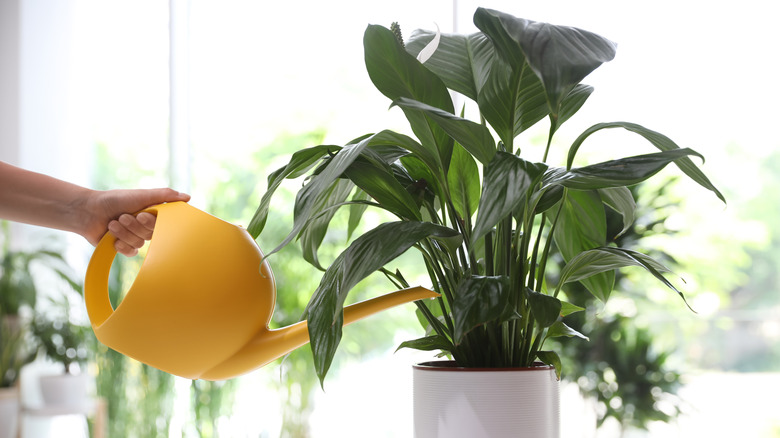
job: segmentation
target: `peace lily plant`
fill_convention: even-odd
[[[317,374],[324,379],[342,337],[343,305],[351,289],[366,276],[380,270],[398,288],[410,286],[403,274],[386,266],[412,247],[420,253],[438,299],[415,302],[427,335],[404,343],[402,347],[439,351],[464,367],[529,367],[540,361],[554,366],[560,376],[561,362],[556,352],[544,349],[546,339],[562,336],[586,338],[565,324],[563,317],[583,309],[562,300],[562,286],[579,280],[598,299],[606,302],[613,288],[616,269],[638,265],[682,297],[682,293],[663,276],[667,269],[649,256],[609,244],[606,237],[605,206],[619,213],[626,229],[632,223],[636,205],[628,187],[643,182],[672,162],[695,182],[726,200],[689,157],[703,157],[691,149],[681,148],[664,135],[631,122],[599,123],[583,131],[569,147],[564,168],[547,162],[555,132],[581,108],[594,89],[580,83],[589,73],[615,56],[616,44],[589,31],[520,19],[502,12],[479,8],[473,17],[479,32],[467,36],[417,31],[405,46],[398,30],[370,24],[364,34],[365,64],[374,86],[405,114],[415,138],[389,130],[363,135],[343,146],[320,145],[295,152],[287,164],[269,175],[267,190],[247,231],[257,239],[267,219],[272,196],[284,179],[306,177],[295,200],[293,230],[270,254],[299,239],[305,259],[325,272],[305,311]],[[652,153],[574,167],[576,155],[595,132],[614,129],[626,130],[647,140]],[[381,209],[395,217],[356,237],[327,269],[321,267],[316,253],[338,209],[348,208],[350,236],[367,209]],[[529,161],[520,153],[533,147],[516,144],[518,135],[545,119],[550,126],[542,161]],[[452,91],[476,103],[480,118],[470,121],[453,105]],[[554,244],[566,262],[553,285],[548,282],[547,270],[554,264],[548,256]]]

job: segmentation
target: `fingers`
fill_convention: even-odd
[[[154,215],[143,211],[136,216],[129,214],[121,214],[117,220],[111,221],[108,226],[108,230],[116,237],[115,248],[119,253],[128,256],[133,256],[137,254],[139,248],[143,246],[146,240],[151,239],[156,219]]]

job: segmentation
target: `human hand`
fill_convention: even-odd
[[[134,256],[147,240],[151,238],[157,216],[146,212],[133,214],[147,207],[165,202],[188,201],[191,196],[167,188],[155,189],[114,190],[94,192],[87,209],[91,212],[91,219],[92,223],[83,234],[91,244],[96,244],[107,230],[117,238],[114,245],[117,252],[129,257]]]

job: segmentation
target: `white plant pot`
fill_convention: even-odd
[[[45,407],[68,408],[75,410],[85,409],[89,405],[90,401],[88,386],[89,382],[87,373],[81,373],[79,374],[70,374],[48,375],[41,376],[39,382],[44,405]]]
[[[0,388],[0,438],[16,438],[18,430],[19,408],[19,389],[15,388]]]
[[[544,365],[529,368],[499,369],[480,368],[476,369],[455,367],[450,361],[438,361],[419,364],[413,367],[414,436],[418,438],[463,438],[486,437],[494,438],[513,437],[559,438],[559,409],[560,403],[559,384],[553,367]]]

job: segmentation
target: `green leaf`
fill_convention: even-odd
[[[483,184],[480,205],[477,217],[471,237],[472,244],[489,232],[496,224],[521,206],[526,198],[526,193],[533,180],[546,169],[546,165],[526,161],[512,154],[504,152],[497,152],[492,161],[484,167]]]
[[[562,304],[561,309],[560,316],[563,317],[585,310],[585,309],[581,307],[565,301],[562,301],[561,304]]]
[[[379,205],[400,217],[413,220],[421,219],[419,209],[415,201],[406,189],[396,180],[391,172],[386,169],[363,160],[355,160],[344,173],[346,177],[376,200]]]
[[[583,106],[585,102],[594,90],[591,86],[580,84],[578,84],[563,100],[556,124],[556,129],[562,125],[566,121],[570,118]]]
[[[692,155],[701,156],[696,152],[687,148],[683,148],[613,160],[570,170],[560,174],[554,182],[569,188],[580,190],[596,189],[634,185],[644,181],[656,174],[668,164],[679,159]]]
[[[337,211],[337,207],[344,204],[346,199],[354,188],[354,184],[350,180],[339,179],[320,198],[313,210],[315,213],[313,218],[302,231],[300,236],[302,253],[304,259],[315,267],[321,270],[325,270],[319,262],[318,255],[318,250],[323,240],[329,225],[333,217]]]
[[[555,337],[577,337],[585,340],[589,340],[589,338],[568,326],[564,323],[559,320],[552,324],[547,333],[545,339]]]
[[[484,164],[488,163],[496,152],[495,141],[486,126],[460,117],[429,105],[409,99],[402,98],[393,103],[403,108],[420,110],[429,116],[446,131],[448,135]]]
[[[414,340],[402,342],[396,350],[397,351],[403,348],[409,348],[424,351],[434,351],[438,350],[445,351],[450,351],[453,347],[452,343],[445,337],[438,335],[432,335]]]
[[[603,247],[585,251],[570,260],[563,269],[561,273],[559,286],[568,282],[579,281],[606,271],[612,272],[616,269],[631,266],[640,266],[649,272],[657,279],[680,296],[687,305],[684,295],[662,274],[670,271],[667,267],[646,255],[630,249],[611,247]],[[595,295],[604,301],[602,297]]]
[[[636,204],[633,196],[630,190],[625,187],[615,187],[599,189],[599,193],[604,203],[621,216],[623,227],[616,237],[621,235],[630,229],[635,219]]]
[[[461,218],[470,218],[477,208],[479,204],[480,189],[479,170],[474,158],[462,147],[456,143],[453,153],[452,161],[447,175],[449,188],[453,205],[456,211]]]
[[[490,321],[501,322],[513,314],[511,310],[509,279],[503,276],[499,277],[473,276],[460,282],[454,293],[454,299],[452,303],[452,317],[454,325],[453,339],[456,345],[460,343],[466,333],[477,327]]]
[[[549,24],[518,18],[502,12],[482,8],[478,8],[474,17],[475,25],[486,34],[494,44],[499,55],[511,65],[520,66],[526,62],[543,83],[551,111],[555,115],[559,114],[562,101],[580,81],[603,63],[613,59],[616,51],[616,44],[596,34],[576,28]]]
[[[442,79],[448,88],[458,92],[475,101],[480,90],[485,82],[492,61],[496,56],[492,44],[483,33],[476,33],[471,35],[441,34],[438,48],[423,65],[429,69]],[[433,38],[436,33],[429,31],[415,30],[405,48],[415,57]]]
[[[384,223],[360,236],[341,253],[326,271],[304,312],[304,316],[308,321],[308,327],[316,371],[322,383],[331,364],[342,335],[344,301],[348,294],[357,283],[399,256],[419,241],[429,237],[451,237],[458,234],[454,230],[430,223],[406,221]]]
[[[596,191],[579,191],[569,190],[562,200],[564,204],[558,219],[558,223],[553,232],[553,238],[563,257],[568,262],[581,252],[606,245],[606,215],[601,199]],[[603,301],[607,300],[614,285],[614,272],[610,271],[601,273],[582,279],[581,283],[594,295]]]
[[[378,90],[392,101],[396,101],[403,97],[415,100],[454,114],[454,108],[448,90],[440,78],[426,68],[400,45],[390,30],[378,25],[369,25],[364,34],[364,47],[366,67],[370,78]],[[423,146],[429,150],[429,154],[435,153],[440,164],[437,168],[446,168],[449,163],[453,141],[442,129],[419,110],[402,108],[410,124],[412,130]]]
[[[349,240],[357,229],[364,213],[368,206],[366,202],[370,198],[368,194],[358,188],[353,196],[351,200],[352,203],[349,208],[349,213],[347,239]]]
[[[295,178],[303,174],[316,164],[323,156],[341,149],[339,146],[333,146],[321,145],[301,150],[293,154],[287,165],[284,166],[271,173],[268,178],[267,191],[263,196],[260,203],[247,228],[248,233],[256,240],[263,229],[266,222],[272,197],[285,178]]]
[[[554,297],[538,292],[530,290],[526,290],[526,294],[534,319],[541,328],[545,328],[551,326],[560,316],[562,305],[561,301]]]
[[[556,377],[560,380],[561,376],[561,370],[562,366],[560,358],[556,352],[552,351],[537,351],[537,358],[546,364],[554,367],[556,373]]]
[[[613,122],[609,123],[603,123],[594,125],[582,133],[574,142],[570,148],[567,160],[567,168],[571,168],[576,154],[584,141],[592,134],[603,129],[622,128],[639,135],[646,139],[657,148],[662,151],[668,151],[679,149],[679,146],[666,136],[655,131],[650,130],[640,125],[626,122]],[[681,157],[674,162],[684,173],[701,186],[713,192],[720,199],[725,203],[725,198],[696,165],[688,157]]]
[[[507,145],[513,145],[515,137],[541,120],[550,113],[542,84],[537,76],[528,68],[512,69],[503,61],[496,59],[491,68],[486,82],[480,91],[477,101],[481,113],[490,124],[503,142]]]

